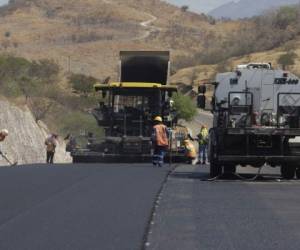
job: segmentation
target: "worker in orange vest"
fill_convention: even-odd
[[[157,166],[162,167],[164,162],[164,157],[168,149],[169,145],[169,135],[167,127],[163,124],[163,122],[162,117],[158,116],[157,115],[154,119],[154,124],[151,138],[154,151],[152,160],[153,164],[153,165]]]
[[[185,141],[184,139],[185,155],[187,159],[187,163],[191,164],[195,164],[197,159],[197,153],[195,147],[192,142],[188,139],[186,139]]]

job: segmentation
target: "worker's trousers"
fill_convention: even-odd
[[[153,153],[152,159],[153,165],[158,165],[156,166],[162,167],[164,163],[164,159],[166,152],[166,147],[159,146],[155,146],[154,151],[154,155]]]
[[[207,151],[208,145],[206,144],[202,144],[200,145],[199,146],[199,161],[203,163],[205,163],[207,158]]]
[[[54,156],[55,152],[51,152],[47,151],[46,159],[46,163],[53,164],[54,158]]]

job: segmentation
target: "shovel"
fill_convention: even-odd
[[[17,161],[13,162],[8,159],[7,156],[0,151],[0,155],[8,162],[11,167],[15,166],[19,163]]]

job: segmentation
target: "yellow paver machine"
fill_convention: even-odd
[[[152,150],[151,142],[152,122],[154,117],[159,115],[163,117],[164,123],[171,131],[170,144],[170,148],[168,156],[169,160],[178,162],[184,160],[184,155],[182,142],[187,135],[187,129],[178,127],[176,112],[172,106],[172,95],[177,92],[177,87],[173,85],[168,85],[168,80],[170,64],[170,57],[169,52],[165,51],[125,51],[120,53],[120,81],[113,83],[95,85],[95,90],[102,93],[102,100],[97,108],[93,110],[93,114],[97,121],[99,126],[104,128],[105,132],[105,136],[102,140],[91,139],[85,148],[72,147],[71,154],[74,162],[150,162]]]

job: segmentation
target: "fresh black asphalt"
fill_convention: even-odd
[[[152,250],[228,250],[249,250],[258,249],[265,250],[300,249],[300,180],[284,181],[280,179],[278,170],[266,169],[263,173],[266,177],[254,182],[226,179],[213,182],[205,181],[208,177],[208,167],[183,166],[178,168],[174,174],[170,176],[162,193],[158,208],[156,209],[152,227],[148,236],[148,245],[147,249]]]
[[[141,249],[155,199],[168,173],[167,169],[154,168],[149,165],[124,165],[116,164],[107,166],[103,165],[49,166],[41,165],[11,168],[0,168],[0,249],[7,250],[89,250],[95,249],[112,250],[130,250]]]
[[[300,243],[300,181],[279,181],[278,170],[273,170],[263,179],[253,182],[247,182],[228,179],[212,182],[206,181],[208,174],[207,167],[180,166],[170,176],[157,201],[150,228],[148,228],[154,202],[168,173],[168,169],[154,168],[148,164],[128,165],[116,164],[107,166],[103,165],[83,165],[47,166],[43,165],[9,168],[0,168],[0,249],[7,250],[61,250],[77,249],[130,250],[140,249],[159,250],[173,250],[258,249],[266,250],[299,249]],[[142,244],[146,238],[148,244]]]

